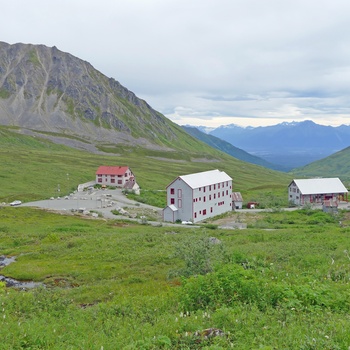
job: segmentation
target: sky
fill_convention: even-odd
[[[0,26],[0,40],[12,44],[20,42],[53,46],[89,62],[102,73],[115,79],[177,124],[214,127],[230,124],[245,126],[266,126],[286,122],[312,120],[319,124],[336,126],[350,123],[350,96],[349,92],[350,72],[350,0],[146,0],[62,0],[54,2],[43,0],[0,0],[1,17]]]

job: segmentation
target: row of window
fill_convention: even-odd
[[[122,175],[105,175],[104,175],[106,179],[108,177],[106,176],[111,176],[109,177],[113,178],[117,176],[118,178],[122,178],[124,176]],[[102,177],[103,175],[101,174],[96,175],[98,176],[98,178]],[[125,172],[124,177],[126,177],[129,175],[126,173]]]
[[[202,189],[205,193],[207,188],[210,191],[222,188],[224,188],[226,183],[226,187],[228,187],[231,189],[233,189],[232,188],[231,184],[229,187],[229,182],[227,180],[225,184],[225,182],[219,183],[216,184],[203,187],[199,187],[198,190],[202,192]],[[175,194],[175,188],[170,188],[170,194],[173,195]],[[182,193],[182,190],[180,189],[178,189],[178,197],[181,197]],[[228,193],[228,190],[227,191]]]
[[[217,194],[217,198],[220,198],[220,196],[224,197],[225,195],[225,191],[220,192],[222,193],[218,192]],[[209,195],[208,199],[209,201],[213,199],[216,199],[216,193],[214,193],[212,198],[212,195]],[[195,198],[194,197],[193,202],[197,202],[202,200],[202,197],[197,197],[199,198]],[[206,202],[206,196],[203,196],[203,202]],[[226,195],[229,195],[229,191],[227,189],[226,191]],[[231,194],[230,197],[231,199]]]
[[[291,192],[297,193],[295,192],[299,193],[299,189],[293,188],[290,187],[289,191],[290,189],[290,193]]]
[[[100,183],[104,182],[102,180],[102,178],[98,178],[98,182]],[[122,180],[118,180],[117,182],[118,184],[122,184],[123,183]],[[115,183],[115,179],[111,179],[110,182],[111,183]]]
[[[206,214],[207,216],[207,209],[204,209],[199,211],[199,215],[205,216]],[[224,205],[224,201],[220,202],[218,204],[219,206]],[[210,213],[213,213],[213,207],[210,207]],[[197,218],[197,212],[194,212],[194,218]],[[230,205],[232,204],[231,202]]]
[[[197,188],[200,190],[198,191],[202,191],[203,188],[203,192],[206,192],[206,189],[207,187],[210,192],[213,188],[213,190],[216,190],[216,188],[220,189],[221,188],[219,187],[224,188],[226,184],[226,187],[230,186],[229,185],[229,181],[225,181],[227,182],[223,182],[207,186]],[[230,187],[231,189],[231,186]]]

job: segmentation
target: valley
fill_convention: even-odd
[[[0,329],[1,347],[5,349],[127,349],[132,350],[179,349],[347,349],[350,345],[349,291],[350,269],[350,221],[348,203],[329,214],[318,207],[305,206],[288,211],[288,186],[296,176],[340,176],[349,189],[349,149],[345,149],[329,157],[289,172],[269,168],[266,161],[250,155],[245,150],[223,144],[218,139],[200,140],[166,118],[115,80],[95,70],[90,64],[60,50],[41,45],[9,44],[0,42],[0,261],[12,262],[0,265],[0,275],[12,280],[36,283],[33,289],[11,287],[0,281]],[[180,175],[206,171],[220,169],[232,177],[232,191],[241,193],[245,203],[256,201],[263,210],[243,210],[231,211],[194,225],[166,224],[156,220],[155,208],[164,208],[166,204],[165,187]],[[97,196],[103,197],[96,189],[95,207],[87,208],[88,199],[74,193],[78,185],[94,180],[96,171],[101,165],[125,165],[131,168],[140,186],[140,193],[114,194],[115,207],[107,207],[108,217],[99,212]],[[21,200],[21,205],[9,206],[14,200]],[[41,208],[31,207],[33,202],[41,203]],[[90,210],[94,215],[84,215],[84,208]],[[124,215],[121,209],[129,209],[128,216]]]

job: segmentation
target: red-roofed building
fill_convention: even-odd
[[[96,184],[108,186],[125,187],[132,188],[131,184],[135,184],[135,177],[134,175],[128,166],[100,166],[96,172]]]

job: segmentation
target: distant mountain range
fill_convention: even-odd
[[[281,171],[287,171],[287,169],[282,166],[270,163],[262,158],[255,156],[241,149],[234,146],[228,142],[221,139],[215,136],[206,133],[200,130],[195,127],[187,126],[181,126],[185,131],[196,138],[204,142],[210,146],[217,149],[222,151],[240,160],[261,166],[271,169]]]
[[[206,128],[199,127],[200,130],[206,132],[210,135],[215,136],[255,156],[262,158],[268,162],[280,166],[284,169],[289,170],[300,167],[326,157],[350,146],[350,126],[343,125],[336,127],[319,125],[311,121],[302,121],[304,122],[282,123],[273,126],[261,127],[241,127],[233,124],[216,128],[208,131]]]

